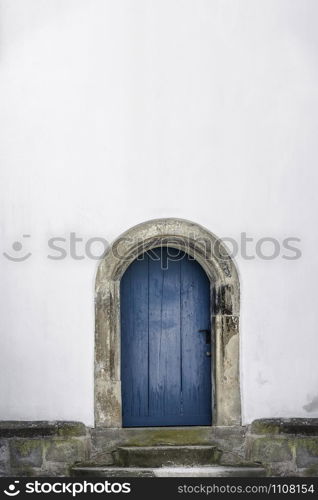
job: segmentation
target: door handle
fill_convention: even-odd
[[[200,332],[198,333],[205,333],[206,335],[206,344],[211,344],[211,330],[209,329],[202,329],[198,331]]]

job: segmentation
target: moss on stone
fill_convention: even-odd
[[[254,421],[251,425],[250,430],[252,434],[287,434],[311,436],[318,436],[318,418],[290,418],[286,419],[278,418],[272,418],[270,419],[259,419]]]
[[[57,435],[63,437],[74,437],[85,436],[86,434],[86,428],[84,424],[79,422],[62,422],[57,424]]]
[[[37,439],[33,439],[20,438],[16,439],[10,439],[10,456],[12,467],[17,468],[34,467],[41,467],[42,463],[43,447],[43,440]]]
[[[159,430],[158,429],[148,430],[145,432],[130,436],[127,438],[126,443],[132,446],[148,446],[162,444],[162,445],[169,444],[181,445],[184,444],[204,444],[211,443],[212,439],[211,431],[204,429],[167,429],[163,428]]]
[[[83,423],[71,421],[0,421],[0,437],[7,438],[24,438],[47,437],[56,435],[65,436],[82,436],[86,435],[86,428]]]
[[[251,425],[251,433],[254,434],[279,434],[280,432],[280,420],[278,419],[258,419],[260,420],[255,420]]]
[[[34,439],[18,439],[14,441],[14,446],[15,450],[19,453],[21,457],[26,457],[30,455],[34,450],[42,449],[43,442],[42,440]]]

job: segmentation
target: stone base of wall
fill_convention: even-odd
[[[11,422],[0,422],[0,476],[68,476],[70,472],[70,466],[77,462],[87,461],[90,456],[90,435],[84,424],[76,422]]]
[[[294,419],[263,419],[254,421],[250,427],[246,440],[246,453],[247,459],[260,462],[266,468],[268,476],[318,476],[318,419],[304,419],[296,418]]]
[[[114,452],[118,446],[144,446],[213,444],[220,452],[220,465],[262,465],[266,470],[268,476],[318,476],[318,419],[263,419],[254,421],[250,426],[246,427],[155,428],[137,429],[87,429],[84,424],[76,422],[0,422],[0,476],[69,476],[72,466],[80,464],[112,464]]]

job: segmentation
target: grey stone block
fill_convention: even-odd
[[[13,469],[25,468],[25,466],[30,467],[41,467],[43,462],[42,457],[43,453],[44,441],[39,439],[30,439],[23,438],[19,439],[10,439],[10,455],[11,465]]]
[[[242,427],[216,427],[214,430],[212,443],[210,444],[215,444],[222,452],[221,463],[225,465],[240,465],[244,464],[246,456],[246,428]]]
[[[10,460],[9,447],[8,440],[2,439],[4,440],[0,440],[0,476],[4,476],[8,474],[10,470]]]
[[[293,457],[292,450],[293,441],[279,437],[265,436],[263,437],[249,437],[248,444],[248,459],[254,462],[266,463],[281,462],[287,462],[292,461]]]
[[[88,456],[88,445],[86,440],[75,438],[69,439],[52,439],[46,449],[45,454],[45,460],[48,462],[58,462],[65,463],[69,465],[73,464],[78,461],[83,461],[87,460]]]
[[[278,434],[309,435],[318,435],[318,418],[291,418],[287,419],[275,418],[269,418],[267,419],[260,419],[256,420],[251,424],[250,431],[251,434],[269,434],[273,435]]]
[[[295,476],[296,474],[296,468],[293,462],[273,462],[271,463],[266,465],[267,476],[274,477],[286,477]]]
[[[297,437],[295,441],[296,457],[296,463],[297,467],[302,468],[311,467],[318,464],[318,437],[309,437],[301,439]]]

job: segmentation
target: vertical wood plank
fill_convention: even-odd
[[[210,302],[210,285],[208,279],[200,265],[195,261],[187,259],[183,259],[181,263],[181,293],[182,299],[181,314],[182,336],[182,376],[183,398],[184,414],[189,415],[194,414],[202,417],[202,423],[206,420],[210,420],[211,408],[211,358],[206,355],[207,352],[211,352],[211,344],[206,344],[206,334],[199,332],[200,329],[210,329],[210,316],[209,312]]]
[[[123,413],[124,425],[127,416],[131,416],[140,417],[148,415],[148,258],[143,260],[134,262],[130,265],[122,279],[121,323],[122,327],[121,343],[122,383]]]
[[[169,260],[166,247],[156,251],[161,254],[161,261],[150,261],[150,290],[149,299],[150,319],[149,328],[150,350],[150,395],[151,409],[157,408],[162,416],[180,415],[181,402],[180,337],[180,262]]]

